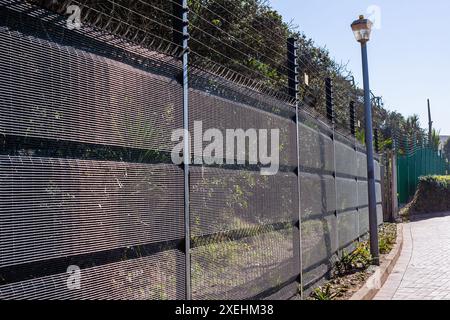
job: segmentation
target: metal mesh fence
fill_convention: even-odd
[[[79,290],[67,289],[68,276],[65,269],[68,266],[57,264],[46,270],[49,275],[37,268],[30,274],[28,279],[0,286],[0,299],[4,300],[19,299],[43,299],[47,300],[82,299],[88,300],[107,299],[123,300],[128,299],[139,300],[184,299],[185,295],[184,288],[184,270],[178,266],[184,262],[183,254],[175,249],[151,255],[102,265],[94,264],[83,269]]]
[[[362,238],[369,230],[368,194],[367,185],[367,166],[365,154],[359,151],[361,147],[355,139],[351,140],[335,131],[325,124],[302,111],[300,117],[299,132],[300,150],[300,176],[302,224],[302,248],[303,280],[304,287],[308,288],[327,276],[331,270],[334,256],[341,250],[346,249],[350,250],[355,240]],[[377,201],[381,205],[381,193],[380,164],[376,161]],[[382,223],[382,210],[379,206],[378,211],[379,223]]]
[[[267,290],[277,287],[295,277],[298,270],[295,266],[296,245],[294,241],[293,230],[298,217],[298,205],[292,195],[297,186],[297,177],[292,172],[269,177],[256,172],[200,168],[196,168],[192,171],[191,182],[191,230],[195,249],[191,252],[192,266],[193,298],[243,299],[256,296]]]
[[[184,180],[183,168],[172,164],[169,154],[175,144],[170,140],[172,131],[183,127],[183,89],[179,81],[180,61],[87,26],[79,30],[67,30],[61,17],[20,1],[0,1],[1,24],[0,29],[0,143],[0,299],[229,299],[286,299],[298,294],[301,279],[306,289],[329,274],[334,255],[348,247],[368,232],[368,210],[365,154],[357,142],[337,132],[333,126],[304,111],[300,111],[297,136],[294,108],[289,104],[232,82],[194,70],[190,79],[189,104],[190,131],[194,134],[196,121],[201,121],[205,129],[214,128],[225,135],[227,129],[280,129],[280,170],[275,176],[260,175],[261,165],[218,165],[192,164],[189,180],[189,219],[190,237],[186,239]],[[79,266],[81,274],[80,289],[68,287],[68,266]],[[377,197],[381,202],[380,169],[376,163]],[[186,277],[186,257],[190,262],[190,278]],[[187,284],[191,284],[191,297],[187,296]],[[192,248],[186,253],[184,245],[187,241]]]
[[[0,36],[1,49],[0,72],[2,81],[0,86],[1,108],[0,208],[0,299],[185,299],[185,261],[181,246],[184,238],[183,217],[183,171],[167,161],[167,154],[172,148],[171,131],[181,126],[182,89],[171,77],[178,64],[160,59],[157,74],[151,60],[155,55],[143,49],[137,51],[141,60],[137,61],[116,40],[114,46],[110,43],[113,38],[102,41],[90,36],[89,30],[68,32],[64,27],[64,20],[21,2],[2,1]],[[83,279],[79,290],[69,290],[67,268],[73,265],[81,269]]]

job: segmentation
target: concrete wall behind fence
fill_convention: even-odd
[[[191,81],[190,100],[190,121],[202,120],[206,128],[231,129],[280,129],[281,171],[273,176],[262,176],[259,171],[247,166],[216,167],[199,165],[191,168],[190,185],[191,279],[185,279],[183,170],[171,163],[169,153],[174,145],[170,138],[173,129],[182,128],[182,88],[175,79],[180,70],[177,62],[140,48],[130,49],[117,39],[101,40],[92,37],[92,30],[67,31],[58,17],[44,12],[47,19],[32,17],[33,9],[27,14],[20,12],[29,6],[20,4],[15,11],[0,1],[0,53],[0,130],[2,143],[0,161],[0,299],[34,299],[38,298],[81,299],[185,299],[185,281],[192,283],[192,299],[251,299],[290,298],[298,292],[300,275],[306,288],[312,287],[328,274],[334,254],[351,246],[368,232],[368,206],[365,153],[355,140],[336,133],[331,127],[302,110],[299,116],[300,166],[297,170],[295,109],[284,103],[226,82],[196,74]],[[380,172],[378,162],[376,168],[379,223],[382,219]]]

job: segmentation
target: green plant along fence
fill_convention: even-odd
[[[434,149],[428,147],[417,149],[414,153],[406,155],[397,155],[397,179],[399,198],[399,202],[403,204],[407,203],[415,194],[420,177],[430,175],[444,175],[450,173],[449,164],[445,157]]]

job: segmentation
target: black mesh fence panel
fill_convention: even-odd
[[[178,266],[184,263],[184,255],[180,251],[170,250],[145,257],[115,262],[99,266],[94,266],[82,270],[81,274],[80,289],[68,289],[68,274],[64,271],[60,273],[55,269],[53,275],[38,276],[22,281],[0,286],[0,299],[4,300],[15,299],[30,299],[55,300],[74,299],[95,300],[99,299],[106,300],[146,300],[150,299],[157,300],[167,300],[184,299],[185,295],[184,290],[185,285],[184,270]]]
[[[185,299],[185,254],[181,250],[184,239],[184,181],[183,170],[167,161],[173,144],[170,140],[172,130],[182,126],[182,88],[173,78],[151,72],[127,53],[109,43],[96,41],[82,32],[64,30],[57,18],[53,24],[44,21],[53,15],[35,10],[21,12],[20,7],[31,9],[23,1],[16,10],[4,9],[2,0],[0,10],[3,24],[0,28],[0,130],[1,134],[0,179],[0,299]],[[80,289],[71,289],[68,285],[70,267],[80,268]]]
[[[183,214],[182,177],[180,168],[169,165],[144,165],[109,162],[23,157],[12,157],[0,156],[0,170],[1,216],[3,225],[1,237],[2,251],[0,262],[1,266],[10,266],[38,260],[55,258],[158,242],[174,241],[183,238],[182,218]]]
[[[270,130],[274,129],[279,130],[279,165],[297,167],[296,134],[295,123],[289,118],[277,115],[275,112],[271,113],[259,107],[250,104],[238,103],[232,101],[206,92],[200,92],[197,90],[190,90],[190,128],[193,136],[195,122],[201,121],[203,130],[216,129],[220,131],[225,139],[227,130],[232,130],[241,129],[244,131],[251,129],[255,129],[259,135],[259,130],[267,130],[270,145]],[[208,142],[201,144],[194,144],[192,152],[197,148],[206,146]],[[236,151],[233,156],[230,160],[236,161]],[[285,105],[279,103],[280,107],[287,109]],[[272,108],[276,109],[276,105]]]
[[[190,205],[192,242],[193,248],[191,252],[193,299],[248,299],[258,297],[263,298],[275,293],[283,287],[296,281],[299,273],[298,258],[298,230],[294,225],[298,221],[297,178],[294,173],[282,173],[272,176],[263,176],[257,171],[234,170],[213,168],[197,167],[191,170]],[[289,292],[291,296],[296,293],[296,287]]]
[[[4,81],[0,89],[0,95],[5,102],[1,107],[0,129],[2,134],[51,139],[59,139],[87,143],[166,151],[171,151],[173,146],[168,133],[171,129],[182,127],[182,118],[178,116],[182,111],[181,96],[179,86],[169,80],[160,78],[123,63],[97,55],[18,32],[1,28],[0,33],[0,43],[2,50],[1,68]]]
[[[299,125],[300,157],[300,167],[302,227],[302,248],[303,282],[305,287],[309,288],[329,274],[332,269],[336,254],[343,250],[353,250],[355,241],[369,233],[369,222],[366,155],[360,151],[362,147],[354,138],[350,139],[334,131],[320,120],[301,112]],[[382,223],[380,171],[379,163],[376,161],[377,199],[378,223]]]
[[[329,272],[331,255],[338,249],[338,232],[337,219],[335,214],[336,208],[336,187],[333,175],[334,169],[334,148],[331,136],[332,132],[329,128],[307,114],[301,113],[299,126],[300,160],[300,173],[302,228],[302,250],[303,284],[307,286],[316,280],[322,278]]]
[[[271,232],[269,228],[266,232],[256,236],[248,236],[239,240],[229,240],[218,243],[205,244],[199,247],[195,247],[191,252],[192,268],[193,299],[262,299],[295,282],[298,271],[294,257],[293,228]],[[285,298],[295,295],[298,289],[295,285],[293,290],[286,294]]]

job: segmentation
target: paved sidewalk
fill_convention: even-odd
[[[377,295],[373,300],[450,300],[450,212],[448,213],[431,216],[426,219],[415,221],[405,225],[403,229],[404,243],[401,255],[392,273],[385,284]]]

